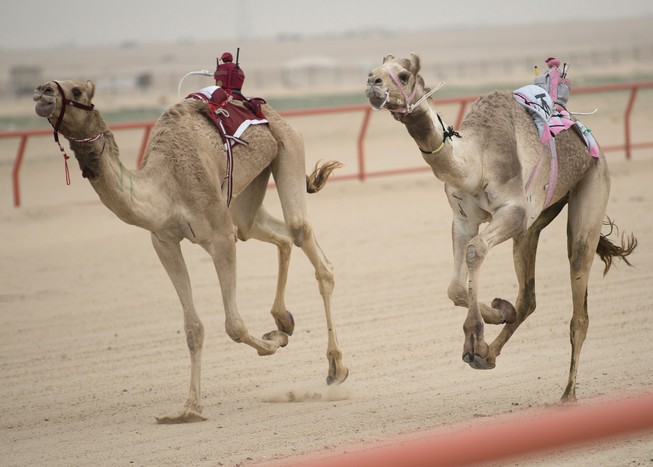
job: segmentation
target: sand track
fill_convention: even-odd
[[[98,202],[57,202],[57,190],[48,194],[50,203],[1,210],[0,281],[0,437],[3,447],[2,465],[227,465],[257,463],[322,449],[339,449],[454,423],[473,424],[481,418],[557,403],[566,382],[570,351],[568,332],[571,304],[565,237],[566,209],[541,236],[537,269],[538,308],[507,345],[494,370],[482,372],[469,369],[461,360],[463,310],[453,307],[445,295],[451,271],[450,214],[440,183],[428,173],[355,182],[334,182],[308,202],[320,243],[336,268],[335,319],[350,378],[340,389],[324,390],[326,334],[321,302],[311,267],[299,249],[294,251],[286,301],[298,324],[288,346],[272,357],[258,357],[253,349],[232,342],[224,332],[222,304],[211,260],[201,249],[185,243],[196,303],[206,329],[203,366],[204,423],[158,427],[154,417],[179,409],[187,394],[189,363],[178,301],[144,231],[123,224]],[[652,305],[653,253],[652,185],[653,161],[646,153],[627,163],[619,156],[609,157],[614,180],[608,212],[623,230],[634,231],[640,242],[631,269],[622,264],[602,278],[602,264],[596,257],[590,283],[590,329],[580,364],[578,395],[581,400],[653,387]],[[238,244],[239,308],[250,329],[259,336],[275,327],[269,312],[274,292],[277,253],[272,246],[251,241]],[[527,464],[649,465],[653,448],[653,438],[644,436],[616,446],[603,444],[587,452],[572,451]],[[514,299],[516,288],[509,243],[492,250],[483,268],[480,298],[490,301],[495,295]],[[60,163],[37,164],[44,177],[60,179]],[[265,201],[272,212],[279,212],[274,190]],[[305,402],[284,402],[291,391]],[[85,183],[76,173],[72,183],[78,187]]]

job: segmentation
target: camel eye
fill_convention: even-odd
[[[82,92],[78,87],[74,87],[72,91],[73,98],[78,99],[82,96]]]
[[[408,73],[400,73],[398,77],[403,84],[407,84],[409,80],[410,76],[410,74]]]

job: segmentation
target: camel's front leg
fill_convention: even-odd
[[[190,281],[186,265],[182,255],[179,241],[162,241],[152,232],[152,242],[159,258],[174,286],[182,306],[184,317],[184,326],[191,359],[191,374],[189,396],[184,408],[180,413],[161,417],[157,417],[157,422],[163,424],[192,422],[205,420],[202,414],[200,383],[201,375],[201,357],[204,334],[203,326],[194,308]]]
[[[489,250],[496,245],[508,239],[522,234],[526,226],[525,209],[521,203],[513,203],[507,202],[495,210],[492,219],[483,231],[477,236],[471,240],[466,249],[466,262],[469,272],[468,291],[469,307],[467,316],[463,326],[465,337],[463,353],[463,360],[475,369],[490,369],[494,367],[494,363],[487,360],[489,348],[484,339],[484,328],[481,307],[478,301],[478,278],[481,265]]]
[[[470,195],[447,186],[446,193],[453,212],[452,231],[452,237],[454,264],[454,270],[452,279],[448,288],[448,295],[455,305],[468,308],[470,303],[468,293],[468,276],[469,272],[466,261],[466,250],[471,240],[478,235],[480,224],[489,219],[489,214],[477,207],[474,197]],[[483,303],[478,303],[479,309],[485,323],[492,324],[500,324],[513,322],[515,318],[514,310],[510,307],[498,306],[489,306]]]
[[[467,290],[468,269],[465,260],[465,251],[468,244],[478,233],[479,223],[475,222],[471,222],[455,214],[452,223],[452,237],[454,268],[453,275],[447,291],[449,297],[456,306],[468,308],[469,304],[468,289]]]

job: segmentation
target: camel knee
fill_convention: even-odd
[[[247,329],[242,321],[243,320],[230,321],[228,320],[225,325],[226,332],[231,339],[235,342],[240,343],[244,341],[248,333]]]
[[[453,302],[455,306],[468,307],[468,293],[466,287],[462,284],[455,280],[453,280],[450,284],[447,291],[449,299]]]
[[[288,224],[288,228],[293,242],[296,246],[301,247],[305,239],[310,233],[310,228],[307,224],[303,219],[297,218],[299,219],[292,219]]]
[[[526,282],[524,289],[520,295],[523,300],[522,306],[524,311],[522,313],[524,317],[529,316],[536,308],[535,282],[535,278],[531,278],[530,280]]]
[[[315,275],[319,285],[319,289],[322,296],[330,296],[332,293],[335,286],[335,280],[332,265],[327,262],[316,270]]]
[[[590,253],[587,241],[578,241],[568,245],[568,255],[571,269],[574,274],[578,274],[586,273],[591,265],[593,258],[593,253]]]
[[[471,240],[467,247],[466,254],[466,261],[469,271],[473,270],[477,268],[486,256],[488,248],[484,240],[477,238]]]
[[[188,347],[191,353],[197,352],[201,349],[203,345],[204,335],[204,330],[203,326],[201,322],[197,321],[198,322],[188,323],[185,326],[186,339]]]

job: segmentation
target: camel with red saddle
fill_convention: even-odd
[[[581,349],[588,330],[587,294],[590,271],[595,252],[605,263],[606,273],[615,257],[627,261],[637,242],[633,236],[622,238],[621,245],[615,245],[601,232],[610,190],[608,167],[603,152],[592,158],[581,135],[569,129],[556,136],[557,164],[554,189],[550,189],[552,158],[543,156],[544,147],[531,117],[510,92],[496,92],[479,98],[469,110],[458,132],[444,124],[429,97],[433,91],[425,87],[418,56],[411,54],[410,58],[400,59],[387,55],[380,66],[371,71],[367,80],[366,95],[373,108],[387,109],[394,118],[405,126],[434,175],[442,182],[453,213],[452,232],[454,267],[453,277],[448,287],[448,295],[455,305],[468,309],[464,324],[463,360],[475,369],[491,369],[505,344],[516,330],[535,309],[535,269],[536,251],[540,232],[568,205],[567,239],[573,307],[570,330],[572,352],[568,381],[562,397],[563,402],[576,400],[576,379]],[[491,248],[509,239],[513,239],[513,259],[519,285],[515,306],[506,300],[497,298],[489,305],[479,301],[479,274],[482,263]],[[484,324],[505,324],[498,335],[489,345],[484,339]]]
[[[334,285],[332,266],[318,244],[307,215],[306,192],[316,192],[324,186],[332,170],[340,166],[338,162],[325,163],[308,176],[305,172],[304,146],[301,135],[268,106],[263,104],[262,110],[269,123],[250,126],[233,149],[233,169],[229,184],[233,200],[228,207],[225,191],[227,171],[225,147],[215,126],[205,114],[211,109],[206,101],[188,98],[165,110],[154,126],[141,169],[132,172],[121,163],[117,144],[99,112],[92,103],[96,85],[90,81],[49,81],[35,88],[36,114],[47,118],[54,128],[57,142],[59,132],[67,139],[82,171],[105,205],[123,221],[150,231],[154,248],[174,286],[183,309],[185,333],[191,359],[190,392],[181,413],[158,418],[158,423],[176,423],[203,420],[200,387],[201,358],[204,331],[193,302],[190,279],[179,243],[185,239],[204,248],[211,255],[219,280],[224,307],[226,332],[235,341],[250,345],[261,355],[269,355],[287,344],[294,327],[293,317],[286,309],[284,295],[292,245],[300,247],[313,265],[325,309],[328,332],[327,357],[329,365],[327,383],[342,383],[348,375],[337,340],[331,312],[331,298]],[[236,307],[236,241],[252,238],[278,246],[279,263],[276,296],[271,311],[278,328],[258,338],[250,334]],[[284,222],[271,216],[262,205],[271,174],[274,178],[283,211]]]

